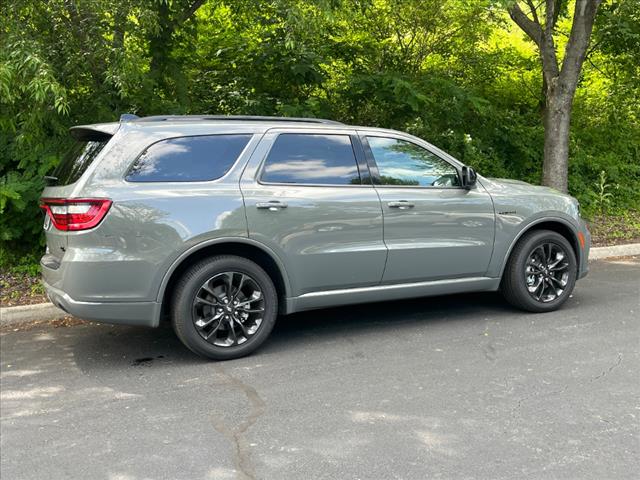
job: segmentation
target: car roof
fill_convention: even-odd
[[[70,129],[72,136],[80,140],[103,140],[111,136],[121,129],[128,130],[141,130],[157,139],[181,136],[209,135],[214,134],[260,134],[276,128],[297,129],[324,129],[333,131],[340,130],[359,131],[366,134],[377,133],[384,135],[389,134],[422,144],[440,156],[449,160],[458,165],[463,165],[460,161],[446,152],[420,138],[401,131],[376,127],[350,125],[330,120],[310,118],[253,116],[197,115],[177,115],[142,117],[130,114],[125,114],[120,117],[120,122],[75,126]]]
[[[159,132],[172,132],[176,134],[206,134],[214,125],[218,131],[232,133],[242,131],[254,133],[264,132],[273,128],[315,128],[337,130],[362,130],[392,133],[407,135],[408,134],[394,130],[365,126],[354,126],[332,120],[315,118],[262,116],[228,115],[175,115],[140,117],[131,114],[123,114],[118,122],[73,126],[71,130],[72,135],[79,139],[89,139],[96,131],[102,134],[113,135],[122,125],[128,128]]]

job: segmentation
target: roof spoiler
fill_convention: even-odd
[[[121,115],[119,121],[120,123],[127,122],[131,121],[138,120],[140,117],[134,114],[128,113],[126,113]]]
[[[84,141],[108,141],[117,131],[122,123],[134,121],[141,118],[134,114],[126,113],[121,115],[118,123],[114,122],[88,125],[82,125],[74,126],[69,129],[71,136],[77,140]]]
[[[74,139],[82,141],[108,141],[116,132],[120,125],[117,123],[110,123],[106,124],[83,125],[71,127],[69,130],[70,134]]]

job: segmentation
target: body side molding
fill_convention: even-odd
[[[410,298],[476,291],[494,291],[498,289],[500,282],[500,278],[480,277],[471,277],[469,278],[461,278],[375,286],[313,292],[294,297],[286,297],[286,313],[291,313],[325,307],[392,300]]]

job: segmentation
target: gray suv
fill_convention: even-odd
[[[80,126],[70,129],[78,143],[49,179],[41,200],[48,248],[41,261],[46,290],[53,303],[77,317],[103,322],[154,327],[169,317],[180,340],[195,353],[214,359],[230,359],[250,353],[266,340],[279,314],[340,305],[474,291],[501,291],[511,304],[531,312],[547,312],[559,308],[571,294],[577,279],[587,274],[590,236],[574,198],[554,190],[517,181],[484,178],[435,146],[411,135],[387,129],[351,126],[327,120],[263,117],[179,116],[138,117],[124,114],[120,122]]]

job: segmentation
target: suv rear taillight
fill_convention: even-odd
[[[84,198],[70,198],[66,199],[56,198],[42,198],[40,201],[40,206],[50,217],[55,228],[65,231],[77,231],[90,229],[98,225],[105,216],[112,204],[112,200],[106,199]]]

